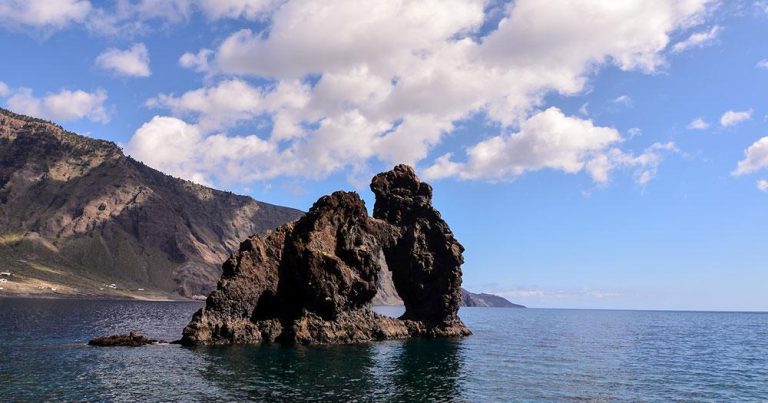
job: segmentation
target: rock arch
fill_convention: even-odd
[[[235,344],[270,342],[301,343],[349,343],[410,337],[464,336],[471,333],[457,316],[461,295],[461,268],[463,247],[455,239],[448,226],[431,204],[432,188],[420,181],[411,167],[400,165],[373,178],[371,188],[376,196],[373,218],[369,217],[363,200],[354,192],[337,192],[320,198],[302,218],[268,233],[250,238],[242,243],[238,254],[227,261],[217,288],[207,299],[206,306],[196,313],[183,333],[182,344],[189,345]],[[371,301],[376,293],[377,276],[382,267],[379,257],[382,253],[391,272],[396,289],[406,306],[406,313],[399,319],[378,315],[371,310]]]

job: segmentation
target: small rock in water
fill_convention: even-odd
[[[107,336],[108,337],[101,337],[93,339],[88,342],[88,345],[102,347],[110,347],[123,346],[136,347],[154,344],[164,344],[169,343],[166,341],[146,338],[137,332],[132,331],[128,334]]]

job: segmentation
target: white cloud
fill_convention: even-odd
[[[632,167],[637,168],[635,179],[641,185],[645,185],[655,176],[664,151],[677,152],[673,143],[653,145],[637,156],[622,151],[614,146],[622,141],[620,133],[612,128],[594,126],[592,121],[566,116],[558,109],[553,107],[535,115],[521,124],[519,132],[509,135],[500,135],[481,142],[467,150],[467,161],[463,163],[452,162],[450,153],[438,158],[435,164],[424,170],[424,177],[433,179],[455,177],[462,179],[511,180],[529,171],[552,169],[573,174],[586,171],[596,183],[605,184],[609,179],[609,175],[614,169]]]
[[[739,162],[737,168],[732,174],[738,176],[755,172],[764,168],[768,167],[768,136],[766,136],[751,145],[745,152],[745,159]]]
[[[672,53],[678,53],[693,48],[700,48],[711,44],[718,36],[722,31],[722,27],[718,26],[713,26],[710,30],[701,32],[694,33],[685,40],[677,43],[672,48]]]
[[[0,81],[0,97],[4,97],[8,96],[11,93],[9,88],[4,82]]]
[[[704,120],[704,119],[700,117],[693,120],[688,124],[687,128],[690,130],[704,130],[708,128],[709,128],[709,123]]]
[[[426,178],[439,178],[449,176],[454,176],[465,179],[509,180],[528,172],[549,168],[569,173],[577,173],[583,170],[589,161],[606,150],[611,145],[621,140],[620,134],[616,129],[594,126],[591,121],[566,116],[558,109],[553,107],[535,115],[521,124],[519,132],[509,135],[499,135],[483,141],[467,150],[467,163],[455,163],[450,161],[449,157],[442,156],[436,164],[424,171]],[[603,182],[605,178],[595,179]]]
[[[116,36],[132,36],[145,33],[160,26],[185,22],[190,20],[194,13],[199,12],[208,19],[214,21],[224,19],[239,19],[256,20],[267,19],[272,12],[286,0],[136,0],[130,1],[120,0],[113,7],[95,8],[85,24],[90,30],[100,34]]]
[[[110,48],[99,55],[96,59],[96,65],[103,69],[111,71],[119,75],[138,77],[147,77],[151,75],[150,66],[149,53],[146,47],[143,43],[138,43],[133,45],[130,49],[124,50]]]
[[[753,111],[752,109],[744,111],[733,111],[731,110],[726,112],[721,116],[720,123],[722,127],[727,127],[732,126],[747,120],[751,119]]]
[[[179,115],[196,117],[200,128],[206,132],[232,127],[243,121],[249,120],[265,114],[270,114],[274,123],[273,136],[278,140],[298,136],[302,130],[298,126],[299,122],[296,117],[297,110],[303,108],[308,101],[307,87],[296,81],[279,83],[276,87],[265,89],[252,86],[243,80],[233,79],[224,81],[213,87],[203,88],[187,92],[178,97],[171,95],[161,94],[147,101],[147,106],[167,108]]]
[[[610,64],[624,70],[651,72],[664,65],[671,34],[689,26],[706,12],[708,0],[646,2],[641,0],[599,3],[567,2],[558,7],[544,7],[536,0],[520,0],[506,6],[506,15],[495,30],[478,39],[478,31],[486,20],[484,0],[370,1],[336,0],[312,3],[289,1],[274,9],[267,32],[237,31],[224,40],[210,59],[205,52],[184,54],[182,66],[221,74],[228,79],[180,95],[161,94],[147,102],[149,106],[165,108],[198,128],[204,136],[235,127],[238,122],[267,118],[276,128],[263,136],[291,161],[311,148],[315,153],[283,170],[304,177],[365,164],[370,158],[389,163],[423,161],[458,121],[480,114],[504,133],[526,122],[543,106],[545,95],[552,92],[568,95],[579,94],[599,67]],[[254,86],[239,76],[252,76],[271,84]],[[329,131],[337,126],[349,143],[339,142]],[[554,160],[545,162],[563,170],[574,169],[568,160],[561,166]],[[564,149],[562,154],[584,164],[574,150]],[[354,126],[355,131],[339,126],[343,123]],[[439,160],[450,164],[450,156]],[[308,75],[313,81],[301,83]]]
[[[74,22],[83,22],[91,10],[91,3],[86,0],[5,0],[0,3],[0,25],[7,25],[13,27],[24,27],[39,28],[49,30],[57,30],[65,27]]]
[[[757,187],[760,191],[767,192],[768,192],[768,180],[762,179],[761,179],[757,181]]]
[[[179,119],[171,117],[156,116],[140,127],[127,145],[126,152],[135,158],[172,175],[178,176],[208,186],[212,178],[212,172],[216,172],[219,179],[223,180],[245,174],[258,175],[259,165],[250,166],[247,162],[253,160],[262,161],[266,168],[270,163],[278,161],[276,147],[254,135],[235,137],[228,137],[223,134],[204,136],[198,128]]]
[[[768,59],[762,59],[756,64],[756,68],[764,69],[768,69]]]
[[[9,108],[15,112],[42,118],[59,121],[69,121],[84,118],[96,122],[106,123],[111,119],[103,104],[107,98],[106,92],[102,88],[91,93],[80,90],[73,91],[63,90],[57,93],[50,93],[41,98],[37,98],[32,93],[32,89],[22,88],[12,92],[6,103]]]
[[[179,66],[186,68],[191,69],[198,72],[209,72],[210,68],[209,64],[211,56],[213,55],[213,51],[209,49],[202,49],[196,53],[187,52],[182,55],[179,60]]]
[[[225,18],[244,18],[250,20],[260,19],[264,17],[266,13],[273,10],[281,1],[279,0],[200,0],[199,6],[208,18],[214,20]]]

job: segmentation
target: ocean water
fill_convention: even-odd
[[[475,335],[461,340],[408,340],[348,346],[283,347],[275,346],[245,346],[189,349],[174,345],[133,348],[98,348],[85,345],[89,338],[137,329],[148,336],[170,340],[178,338],[184,325],[201,304],[193,303],[13,299],[0,299],[0,401],[177,401],[213,400],[236,401],[506,401],[580,400],[601,401],[768,401],[768,313],[725,313],[464,308],[459,314]],[[385,313],[398,314],[399,308],[382,308]]]

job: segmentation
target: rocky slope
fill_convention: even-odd
[[[301,217],[301,211],[258,202],[250,198],[216,190],[168,176],[128,157],[114,143],[86,138],[66,131],[52,123],[19,115],[0,109],[0,271],[12,272],[11,280],[3,284],[4,293],[95,295],[129,295],[166,296],[176,294],[187,296],[206,294],[213,289],[221,273],[220,266],[245,238]]]
[[[483,293],[472,293],[462,288],[462,306],[473,307],[488,307],[511,308],[526,308],[523,305],[515,304],[500,296]]]
[[[461,289],[462,297],[460,306],[473,307],[487,307],[510,308],[525,308],[525,306],[513,303],[503,297],[495,295],[483,293],[473,293],[463,288]],[[385,268],[379,272],[377,287],[377,294],[372,301],[373,305],[386,306],[398,306],[403,305],[403,301],[399,297],[392,281],[392,276],[390,271]]]
[[[357,193],[339,192],[320,198],[302,218],[263,235],[251,237],[241,244],[239,253],[224,264],[222,277],[217,288],[207,299],[206,306],[196,313],[184,331],[181,343],[188,346],[279,342],[284,343],[352,343],[419,336],[424,337],[462,336],[471,334],[458,317],[458,309],[462,299],[461,284],[462,245],[456,240],[447,224],[431,204],[432,188],[417,178],[412,168],[401,165],[373,177],[371,188],[376,196],[373,217],[369,217],[364,203]],[[372,300],[377,293],[378,275],[383,270],[382,259],[391,272],[393,283],[405,306],[405,312],[398,320],[372,312]]]

